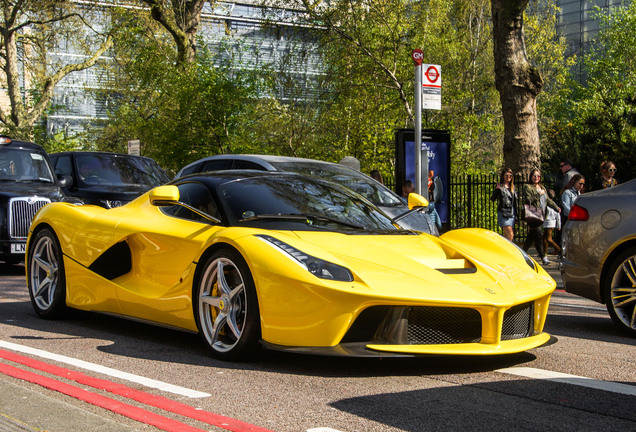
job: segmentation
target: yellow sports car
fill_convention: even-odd
[[[63,317],[67,308],[108,313],[200,333],[216,357],[230,361],[253,357],[260,347],[309,353],[366,356],[442,354],[504,354],[527,350],[545,344],[551,337],[542,331],[555,281],[519,248],[496,233],[480,229],[458,229],[437,237],[404,229],[359,194],[331,182],[287,173],[248,171],[223,171],[185,177],[154,189],[122,207],[107,209],[96,206],[53,203],[46,206],[34,217],[27,245],[27,279],[32,305],[41,318]],[[409,198],[411,211],[420,211],[428,202],[414,193]]]

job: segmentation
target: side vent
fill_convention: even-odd
[[[112,280],[131,271],[132,266],[131,251],[129,245],[125,240],[114,245],[106,251],[89,266],[90,270],[109,280]]]

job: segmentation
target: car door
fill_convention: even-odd
[[[124,314],[143,319],[193,330],[191,298],[192,292],[192,282],[196,268],[196,262],[203,246],[217,231],[223,227],[182,206],[156,207],[144,202],[145,213],[141,219],[138,210],[133,208],[130,212],[131,218],[123,218],[117,229],[117,238],[126,240],[131,250],[132,272],[118,279],[118,297]],[[181,201],[218,219],[219,213],[212,195],[205,185],[197,182],[188,181],[179,185]],[[122,207],[122,214],[127,210]]]

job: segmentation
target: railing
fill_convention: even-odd
[[[497,222],[497,202],[489,200],[500,177],[492,173],[491,175],[459,175],[451,177],[449,188],[449,206],[450,220],[445,228],[452,229],[471,227],[485,228],[499,233],[503,233]],[[516,222],[514,228],[515,242],[521,243],[525,240],[527,233],[526,224],[521,221],[522,210],[521,193],[522,185],[526,182],[519,177],[515,177],[515,188],[518,194],[516,205]],[[553,186],[550,182],[544,186],[548,188]],[[387,184],[388,188],[394,189],[393,185]]]

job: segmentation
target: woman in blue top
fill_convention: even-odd
[[[572,178],[564,188],[562,192],[561,199],[563,214],[566,219],[568,216],[572,206],[577,197],[580,195],[585,187],[585,178],[579,174],[575,174]]]

